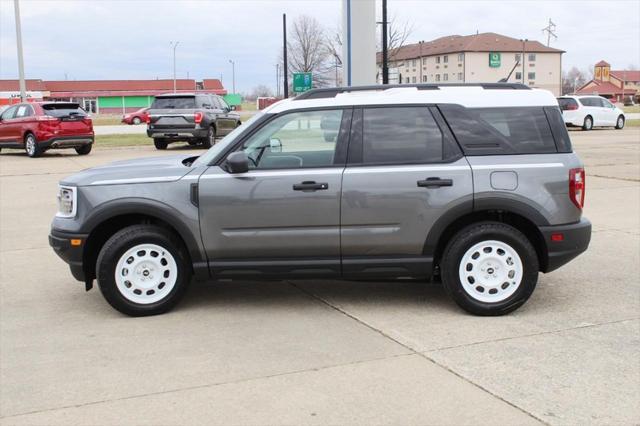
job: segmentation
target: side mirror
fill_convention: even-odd
[[[226,162],[229,172],[234,174],[241,173],[245,173],[249,171],[249,160],[247,154],[243,151],[238,151],[232,153],[227,157]]]
[[[236,107],[237,106],[234,105],[230,106],[230,111],[236,111]]]
[[[270,142],[270,151],[273,152],[278,153],[282,152],[282,144],[280,140],[276,138],[271,138],[269,142]]]

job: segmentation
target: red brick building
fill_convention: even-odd
[[[611,70],[610,64],[603,60],[594,65],[594,78],[579,88],[575,93],[579,95],[589,95],[596,94],[607,98],[615,102],[622,102],[624,98],[633,97],[637,102],[640,95],[640,71],[636,70]]]

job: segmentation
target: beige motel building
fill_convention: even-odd
[[[390,83],[410,84],[415,83],[478,83],[497,82],[508,77],[508,82],[525,84],[532,87],[550,90],[556,96],[561,95],[561,71],[563,50],[546,46],[537,41],[521,40],[494,33],[482,33],[466,36],[454,35],[408,45],[389,51]],[[378,79],[381,83],[381,68],[382,56],[379,52],[377,56],[378,68]]]

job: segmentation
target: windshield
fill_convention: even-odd
[[[218,142],[205,153],[198,158],[193,164],[193,166],[207,165],[213,160],[233,142],[240,135],[255,122],[262,118],[265,114],[262,112],[258,112],[241,125],[237,127],[220,141]]]
[[[150,109],[191,109],[196,108],[195,96],[176,96],[174,97],[159,97],[155,99]]]

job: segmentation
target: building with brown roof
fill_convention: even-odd
[[[610,64],[603,60],[594,65],[594,78],[576,90],[576,94],[581,95],[589,95],[596,94],[607,98],[615,102],[621,102],[627,97],[633,97],[637,102],[640,97],[640,71],[636,70],[611,70]]]
[[[497,82],[508,77],[508,82],[519,82],[530,86],[550,90],[556,95],[560,95],[561,87],[561,56],[565,51],[546,46],[537,41],[525,41],[494,33],[483,33],[465,36],[455,35],[441,37],[431,41],[423,41],[389,51],[389,67],[395,70],[396,83],[456,83]],[[381,75],[381,53],[378,53],[377,61]]]
[[[138,80],[72,80],[46,81],[38,80],[26,80],[27,94],[29,98],[37,100],[53,100],[72,101],[80,103],[87,111],[101,113],[124,113],[150,106],[154,96],[163,93],[169,93],[174,91],[174,79]],[[199,81],[192,79],[176,79],[176,93],[210,93],[223,96],[228,94],[219,79],[206,79]],[[0,104],[13,102],[19,100],[19,80],[0,80]]]

